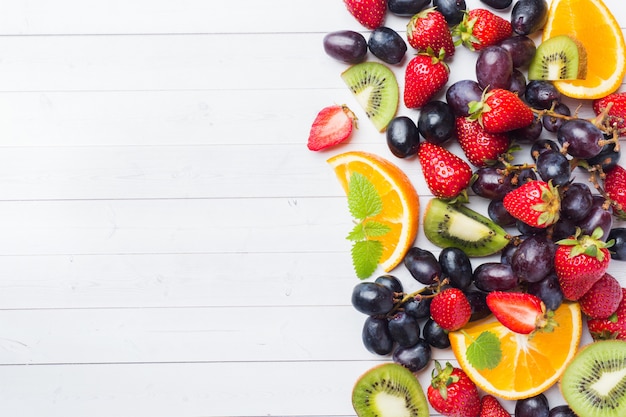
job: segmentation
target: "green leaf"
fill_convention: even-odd
[[[495,333],[488,331],[484,331],[469,345],[466,354],[467,359],[471,365],[480,370],[483,369],[493,369],[500,363],[502,356],[500,341]]]
[[[355,225],[355,226],[346,238],[348,240],[354,241],[356,242],[360,241],[365,240],[367,239],[366,230],[365,230],[363,222],[359,222],[359,223]]]
[[[382,200],[373,184],[363,175],[355,172],[350,178],[348,194],[348,203],[350,212],[354,218],[360,220],[377,215],[381,212],[383,207]]]
[[[383,246],[380,241],[372,240],[365,240],[363,241],[355,242],[351,250],[354,268],[358,278],[363,279],[370,277],[376,269],[383,252]]]
[[[379,222],[371,221],[366,221],[363,226],[364,231],[367,238],[375,237],[379,237],[384,235],[390,232],[391,228],[387,225]]]

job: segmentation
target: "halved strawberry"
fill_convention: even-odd
[[[528,334],[539,329],[546,329],[551,325],[550,320],[551,313],[546,310],[546,306],[540,298],[532,294],[519,292],[512,292],[494,291],[489,293],[486,298],[486,303],[491,311],[501,324],[514,332],[522,334]]]
[[[307,145],[310,150],[317,151],[336,145],[348,139],[351,135],[357,119],[354,113],[345,105],[332,105],[321,110],[316,117],[312,125],[309,136]]]

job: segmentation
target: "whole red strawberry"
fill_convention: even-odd
[[[487,294],[486,301],[487,305],[498,321],[507,328],[514,332],[522,334],[529,334],[538,329],[550,328],[552,324],[549,319],[550,315],[546,310],[546,306],[539,297],[528,293],[518,292],[514,292],[492,291]]]
[[[559,240],[554,259],[554,268],[565,299],[575,301],[579,299],[605,274],[610,262],[610,254],[607,248],[607,243],[599,239],[603,233],[602,229],[598,227],[589,235],[583,235],[578,227],[576,234],[567,239]]]
[[[421,164],[426,183],[433,195],[439,198],[450,199],[454,198],[466,190],[469,185],[472,175],[472,170],[468,163],[443,147],[429,142],[424,142],[420,144],[418,152],[418,158]]]
[[[609,317],[604,319],[595,319],[591,318],[587,320],[587,326],[591,335],[594,340],[602,340],[613,339],[626,340],[626,288],[622,288],[622,300],[618,306],[617,310]]]
[[[484,93],[481,102],[470,102],[470,118],[478,120],[486,132],[495,134],[500,133],[504,133],[529,126],[534,121],[534,115],[531,108],[516,94],[511,91],[504,89],[492,89]]]
[[[605,273],[586,293],[582,295],[578,301],[582,312],[591,318],[604,319],[612,315],[617,309],[622,300],[623,296],[621,285],[617,279],[608,273]]]
[[[472,312],[470,303],[464,293],[459,288],[447,288],[435,295],[431,301],[430,308],[430,314],[433,320],[443,329],[449,331],[455,331],[460,329],[468,323]]]
[[[610,94],[602,98],[594,100],[592,103],[592,107],[596,115],[600,115],[609,105],[611,106],[607,111],[609,125],[613,126],[618,129],[619,136],[624,136],[626,133],[626,92],[619,92]]]
[[[614,214],[621,219],[626,219],[626,169],[619,165],[617,165],[607,172],[604,182],[604,189],[608,196],[612,200],[613,210]]]
[[[348,139],[351,135],[357,119],[353,112],[346,105],[335,105],[326,107],[319,112],[314,121],[311,127],[307,145],[310,150],[315,151],[321,150],[338,144]]]
[[[375,29],[383,25],[387,8],[387,0],[344,0],[347,9],[356,19],[362,25],[369,29]]]
[[[488,46],[496,44],[512,35],[512,25],[509,21],[495,14],[489,10],[481,8],[475,8],[466,13],[463,19],[453,30],[453,35],[458,38],[456,44],[462,44],[471,50],[480,50]]]
[[[420,108],[425,104],[444,87],[448,80],[449,76],[449,68],[443,61],[443,54],[436,56],[429,53],[420,53],[411,59],[408,64],[405,71],[404,102],[407,108]]]
[[[560,198],[558,190],[550,183],[539,180],[532,180],[525,183],[506,194],[503,200],[503,204],[505,208],[512,216],[533,227],[540,228],[546,228],[555,223],[559,219],[560,203]]]
[[[509,136],[503,133],[495,134],[485,132],[483,128],[477,120],[472,120],[466,117],[457,117],[455,121],[456,135],[463,152],[469,162],[476,167],[483,167],[491,165],[497,162],[499,157],[506,153],[510,145],[510,141]]]
[[[451,32],[444,15],[433,7],[423,10],[412,17],[407,25],[407,40],[409,44],[420,52],[427,52],[429,49],[438,53],[443,47],[444,53],[444,59],[451,59],[455,52],[455,47]]]
[[[435,361],[435,369],[433,370],[431,383],[427,389],[427,397],[429,402],[433,409],[444,416],[453,417],[475,417],[479,415],[481,408],[481,400],[476,385],[467,375],[462,369],[454,367],[448,362],[443,369],[438,361]]]
[[[491,395],[487,394],[481,398],[481,409],[479,417],[510,417],[511,415],[506,411],[498,400],[498,399]]]

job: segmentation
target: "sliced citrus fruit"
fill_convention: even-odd
[[[349,189],[349,183],[351,176],[355,172],[363,175],[372,183],[382,200],[383,207],[380,213],[370,219],[385,224],[390,228],[390,232],[376,238],[383,244],[383,252],[378,264],[388,273],[402,261],[405,254],[412,246],[417,234],[419,222],[419,197],[410,180],[401,169],[389,161],[377,155],[360,151],[350,151],[332,157],[327,161],[333,168],[338,179],[347,194]]]
[[[485,391],[501,398],[514,400],[531,397],[543,392],[555,383],[563,373],[567,364],[572,360],[577,351],[582,331],[581,312],[578,303],[565,302],[556,310],[553,318],[557,324],[553,332],[539,331],[526,335],[513,332],[502,325],[492,316],[469,324],[461,330],[449,334],[452,349],[461,367],[476,384]],[[484,332],[492,332],[499,340],[502,357],[499,363],[491,369],[478,369],[469,362],[467,353],[469,346]]]
[[[613,15],[602,0],[552,0],[547,21],[544,27],[542,37],[543,41],[558,35],[568,35],[581,42],[587,52],[587,74],[585,79],[556,81],[554,83],[557,89],[564,95],[575,98],[588,99],[594,99],[603,97],[617,90],[621,84],[626,73],[626,46],[621,28]]]

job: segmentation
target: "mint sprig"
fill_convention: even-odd
[[[488,331],[483,331],[468,347],[466,353],[466,358],[471,365],[477,369],[492,369],[498,366],[502,358],[502,353],[500,341],[495,333]]]
[[[346,238],[354,243],[351,252],[353,264],[358,278],[363,279],[370,277],[375,271],[382,256],[383,250],[382,242],[373,238],[383,236],[391,230],[389,226],[371,219],[382,211],[383,203],[381,198],[373,184],[362,174],[355,172],[350,176],[348,191],[348,204],[351,215],[357,222]]]

